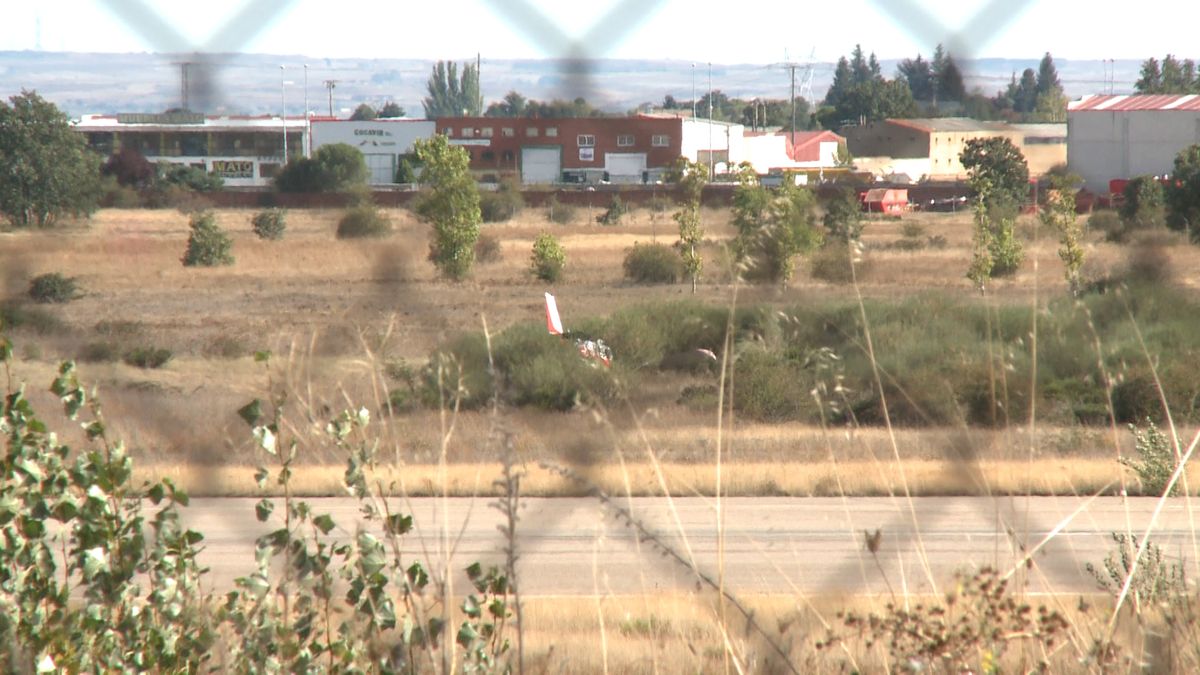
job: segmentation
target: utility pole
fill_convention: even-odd
[[[695,78],[695,64],[694,61],[691,65],[692,85],[692,118],[695,119],[697,111],[696,89]]]
[[[196,62],[190,61],[183,61],[181,62],[173,62],[173,65],[178,65],[181,69],[181,108],[185,111],[190,111],[190,67],[196,65],[200,65]]]
[[[286,98],[285,65],[280,65],[281,75],[281,119],[283,130],[283,164],[285,167],[288,162],[288,144],[286,120]]]
[[[337,80],[325,80],[324,85],[328,91],[328,108],[330,118],[334,117],[333,98],[333,90],[335,89],[338,82]]]
[[[305,158],[311,158],[311,137],[310,116],[308,92],[308,73],[309,67],[307,63],[304,66],[304,81],[303,85],[304,91],[304,115],[305,119],[304,152]]]
[[[482,115],[483,111],[483,99],[481,73],[481,53],[477,52],[476,76],[477,86],[477,96],[478,114]]]
[[[708,64],[708,132],[709,140],[708,144],[709,152],[709,180],[714,179],[714,159],[712,133],[713,117],[713,97],[712,76],[711,61]]]

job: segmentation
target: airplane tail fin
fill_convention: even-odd
[[[564,331],[563,327],[554,296],[547,292],[545,293],[546,315],[547,326],[548,332],[552,335],[563,335]]]

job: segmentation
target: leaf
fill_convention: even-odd
[[[259,501],[255,508],[257,520],[260,522],[266,522],[267,520],[273,512],[275,507],[274,503],[264,498],[263,500]]]
[[[256,398],[249,403],[238,410],[237,413],[246,423],[249,427],[254,428],[262,418],[262,405],[261,400]]]
[[[268,363],[272,355],[269,350],[263,350],[261,351],[256,351],[254,354],[254,359],[255,363]]]
[[[269,454],[276,455],[277,441],[276,435],[272,432],[270,428],[263,426],[253,428],[253,436],[259,447]]]
[[[464,648],[469,648],[475,641],[478,637],[478,633],[472,625],[468,622],[464,621],[457,635],[457,643]]]
[[[319,529],[323,534],[328,535],[336,526],[331,516],[327,514],[317,516],[313,520],[313,525]]]
[[[94,577],[101,572],[107,572],[109,569],[109,562],[107,553],[103,547],[95,547],[84,552],[83,569],[85,579],[89,579]]]
[[[269,478],[269,472],[267,468],[263,466],[259,466],[256,471],[254,476],[256,484],[260,489],[264,489]]]
[[[161,483],[152,486],[147,493],[147,497],[151,502],[152,504],[156,505],[160,504],[165,495],[165,489]]]
[[[385,525],[387,533],[396,536],[401,536],[411,531],[413,524],[413,517],[409,515],[394,514],[387,517]]]

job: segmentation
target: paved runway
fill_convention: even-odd
[[[726,585],[736,593],[845,593],[909,589],[914,592],[930,590],[930,577],[940,586],[956,572],[986,565],[1007,571],[1054,529],[1062,530],[1035,554],[1028,575],[1031,590],[1062,592],[1095,591],[1095,583],[1083,568],[1088,561],[1098,566],[1114,545],[1110,532],[1131,530],[1140,537],[1157,502],[1151,499],[1049,497],[1045,498],[922,498],[911,501],[885,498],[726,498],[724,564]],[[614,516],[614,509],[594,499],[524,499],[518,531],[519,575],[523,592],[532,595],[627,594],[695,589],[701,575],[718,578],[718,541],[715,502],[705,498],[674,499],[674,509],[663,499],[618,500],[643,526],[695,568],[673,559]],[[421,559],[436,568],[444,568],[449,550],[451,568],[460,570],[475,560],[497,565],[502,559],[501,515],[483,499],[392,501],[393,510],[414,515],[417,529],[403,538],[405,560]],[[228,588],[234,578],[254,570],[254,538],[281,525],[277,518],[263,525],[255,520],[253,499],[196,499],[185,512],[185,522],[206,534],[201,562],[211,568],[210,582],[218,589]],[[1160,516],[1154,539],[1172,559],[1197,560],[1185,501],[1172,499]],[[308,499],[315,513],[330,513],[339,525],[334,535],[347,538],[359,525],[358,504],[352,499]],[[863,530],[883,531],[876,558],[866,551]]]

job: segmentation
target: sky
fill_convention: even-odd
[[[1050,50],[1057,59],[1140,59],[1172,53],[1182,57],[1197,57],[1194,30],[1200,9],[1193,1],[1159,0],[1155,11],[1130,12],[1128,2],[1045,0],[849,0],[810,3],[793,0],[758,0],[751,3],[669,0],[439,0],[435,2],[368,2],[364,0],[6,0],[0,19],[0,51],[41,48],[50,51],[105,52],[231,51],[312,56],[316,58],[381,58],[462,59],[481,52],[485,59],[540,58],[582,54],[588,57],[662,59],[722,63],[774,63],[786,59],[832,61],[858,43],[884,60],[931,52],[937,41],[951,43],[957,55],[972,57],[1035,58]],[[234,19],[247,6],[252,19]]]

